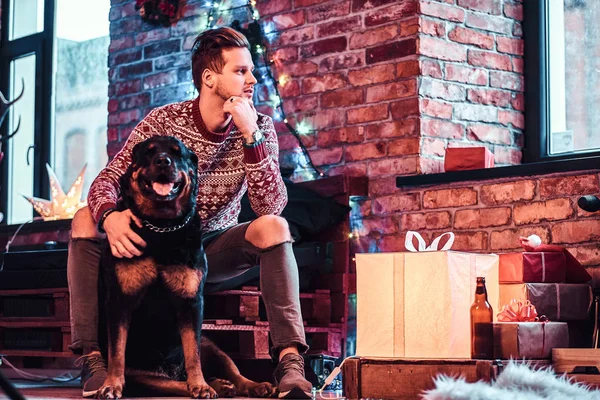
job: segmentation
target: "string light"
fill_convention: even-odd
[[[310,133],[312,130],[309,124],[305,121],[302,121],[298,123],[296,127],[297,132],[302,135],[306,135]]]
[[[300,135],[306,135],[314,131],[306,121],[302,121],[298,123],[296,128],[292,127],[287,119],[283,105],[283,101],[278,89],[278,85],[284,87],[291,79],[289,75],[285,74],[281,74],[277,80],[273,75],[270,66],[275,63],[274,59],[269,57],[267,49],[262,44],[265,38],[269,40],[274,36],[275,26],[273,22],[264,23],[262,27],[258,22],[260,15],[256,8],[257,0],[249,0],[243,5],[226,8],[226,1],[220,2],[216,1],[204,3],[209,9],[206,28],[214,28],[215,11],[219,10],[219,13],[233,13],[234,10],[246,8],[254,22],[249,23],[248,29],[240,29],[248,38],[255,45],[250,48],[254,50],[253,57],[261,58],[264,65],[257,68],[265,68],[265,73],[260,75],[264,83],[268,88],[272,87],[275,92],[269,96],[269,101],[274,109],[274,118],[283,122],[291,133],[296,139],[300,148],[306,159],[306,163],[314,172],[314,176],[322,177],[326,176],[323,172],[319,171],[312,161],[307,149],[300,138]],[[217,25],[220,24],[220,17],[217,21]]]
[[[288,74],[281,74],[278,80],[279,85],[283,87],[289,82],[291,78],[290,77]]]

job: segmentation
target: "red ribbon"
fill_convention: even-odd
[[[499,322],[549,322],[548,318],[544,315],[538,317],[538,313],[534,305],[528,300],[524,300],[512,299],[508,305],[504,305],[497,317]]]

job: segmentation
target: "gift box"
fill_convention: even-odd
[[[551,321],[566,321],[587,319],[592,302],[592,294],[591,287],[586,284],[539,283],[523,283],[519,284],[500,284],[500,304],[507,304],[513,299],[524,300],[529,300],[535,307],[539,315],[544,315]]]
[[[561,348],[569,346],[569,336],[567,323],[563,322],[498,322],[493,324],[494,340],[494,358],[499,359],[509,359],[513,358],[518,359],[550,359],[552,355],[552,348]]]
[[[448,251],[356,254],[357,276],[357,356],[435,358],[470,358],[471,353],[470,334],[470,307],[474,300],[477,276],[485,276],[489,302],[498,311],[499,302],[498,255],[476,254]]]
[[[444,164],[445,172],[454,171],[490,168],[494,167],[494,155],[485,147],[450,147],[446,149]]]
[[[524,252],[520,253],[508,253],[499,255],[499,277],[500,283],[558,283],[565,282],[566,276],[566,258],[564,252]]]

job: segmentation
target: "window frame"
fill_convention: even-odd
[[[48,198],[50,191],[50,187],[45,165],[52,164],[52,140],[53,124],[52,105],[54,82],[54,38],[56,17],[55,12],[55,0],[44,0],[44,27],[43,31],[9,41],[9,20],[12,11],[10,7],[11,0],[1,0],[2,13],[0,43],[0,92],[9,94],[10,70],[10,63],[14,60],[26,55],[36,54],[35,114],[33,159],[34,164],[33,195],[37,197]],[[8,193],[8,174],[11,155],[6,145],[3,150],[5,154],[0,167],[0,178],[2,190],[0,190],[0,210],[6,213],[10,196],[16,196],[16,193]],[[0,134],[4,137],[8,134],[10,114],[0,128]],[[1,223],[7,225],[7,217]],[[32,207],[32,218],[35,213]]]
[[[525,78],[525,120],[523,156],[522,164],[495,168],[406,176],[397,176],[396,187],[401,188],[416,186],[424,186],[456,182],[485,180],[515,177],[526,177],[554,173],[594,170],[600,169],[600,151],[591,151],[578,153],[549,155],[550,115],[548,60],[549,54],[548,31],[548,0],[523,1],[524,74]]]
[[[523,150],[523,163],[527,163],[560,160],[571,160],[586,157],[600,157],[600,150],[554,155],[549,154],[550,122],[550,102],[549,95],[550,91],[549,72],[549,16],[548,12],[549,6],[549,0],[523,2],[524,18],[523,22],[525,75],[525,102],[526,106],[525,119],[526,132],[525,141],[526,145]]]

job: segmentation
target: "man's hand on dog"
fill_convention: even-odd
[[[141,229],[142,225],[142,221],[129,210],[125,210],[121,212],[116,211],[107,216],[104,222],[103,227],[107,235],[113,257],[122,258],[132,258],[143,254],[136,245],[143,249],[146,245],[146,242],[130,228],[131,220]]]
[[[224,104],[223,111],[232,115],[233,121],[245,138],[251,137],[252,133],[258,129],[257,120],[258,120],[258,116],[253,104],[252,99],[234,96],[231,96]]]

